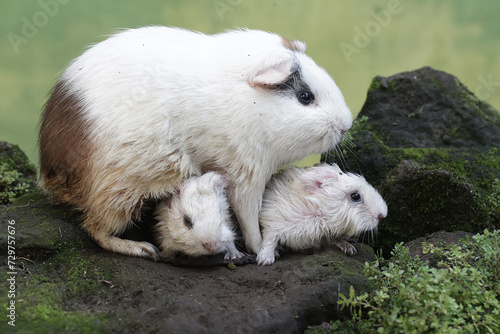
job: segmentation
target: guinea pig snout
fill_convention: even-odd
[[[386,215],[385,215],[381,213],[379,213],[378,217],[379,223],[382,219],[386,218]]]
[[[202,245],[205,250],[211,254],[214,254],[219,253],[220,247],[220,243],[216,241],[206,241],[208,242],[204,242]]]

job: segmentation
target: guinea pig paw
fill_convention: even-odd
[[[140,247],[142,251],[140,256],[152,260],[157,263],[160,258],[159,251],[155,246],[147,242],[140,242]]]
[[[239,259],[245,256],[245,254],[241,252],[236,250],[236,251],[231,252],[227,251],[224,257],[224,260],[230,260]]]
[[[262,249],[257,256],[256,260],[258,265],[263,266],[268,266],[274,263],[275,261],[275,250],[271,249]]]
[[[333,243],[345,253],[345,254],[350,255],[355,255],[358,253],[355,247],[347,241],[343,239],[335,239]]]
[[[348,245],[351,247],[348,247],[343,251],[347,254],[352,256],[358,254],[357,250],[356,249],[353,245]]]

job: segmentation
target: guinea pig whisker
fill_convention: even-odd
[[[335,149],[338,153],[339,159],[340,164],[342,165],[343,169],[347,169],[345,168],[349,166],[348,165],[345,159],[343,153],[342,155],[342,150],[339,146],[343,145],[341,143],[340,145],[335,148]]]
[[[371,233],[372,241],[375,245],[378,241],[378,227],[375,227],[375,228],[371,230]]]
[[[332,156],[332,161],[338,162],[342,167],[344,169],[348,169],[348,167],[349,167],[346,159],[345,158],[341,148],[338,146],[344,146],[344,145],[342,142],[331,151],[326,153]]]
[[[339,148],[338,151],[339,149],[339,153],[341,164],[342,162],[342,168],[343,166],[344,170],[348,170],[350,169],[346,159],[343,153],[342,154],[342,149]]]
[[[361,234],[360,235],[361,239],[361,243],[365,243],[366,231]]]
[[[345,101],[347,101],[351,95],[352,92],[349,92],[345,97]]]
[[[349,138],[349,136],[344,135],[344,136],[340,143],[338,144],[343,147],[344,153],[344,154],[348,154],[353,156],[356,160],[360,161],[359,157],[357,156],[353,150],[356,146],[351,138]]]
[[[327,157],[332,159],[331,160],[331,161],[335,161],[336,156],[336,152],[335,149],[327,152]]]

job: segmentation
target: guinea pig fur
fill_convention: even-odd
[[[244,254],[237,250],[234,243],[235,235],[231,221],[226,193],[228,185],[227,181],[222,175],[212,172],[196,177],[185,180],[181,185],[180,190],[167,200],[163,201],[156,209],[155,216],[159,222],[156,226],[157,239],[160,244],[161,254],[164,259],[171,259],[179,251],[191,256],[212,255],[225,252],[225,259],[241,258]]]
[[[387,205],[381,196],[362,176],[349,173],[343,173],[337,165],[320,164],[304,169],[294,168],[287,169],[276,175],[269,183],[263,197],[263,203],[260,217],[263,239],[262,247],[257,257],[257,264],[262,265],[269,265],[273,263],[277,255],[276,246],[280,244],[294,250],[300,250],[319,246],[323,240],[336,245],[346,253],[352,255],[357,253],[355,247],[343,239],[358,235],[363,232],[372,230],[377,228],[379,221],[387,216]]]
[[[305,43],[286,39],[276,34],[253,30],[237,30],[211,35],[175,28],[154,26],[122,31],[90,47],[68,66],[55,86],[42,114],[39,137],[41,170],[39,184],[58,199],[78,207],[85,215],[83,227],[103,249],[129,255],[156,259],[156,249],[149,243],[119,239],[116,235],[124,231],[140,211],[143,200],[167,198],[186,178],[213,171],[226,175],[233,186],[228,198],[237,217],[249,252],[258,252],[262,241],[258,219],[265,185],[279,167],[310,155],[332,149],[352,124],[352,116],[339,89],[331,77],[305,53]]]

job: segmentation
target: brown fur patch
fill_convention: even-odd
[[[286,37],[282,37],[282,42],[283,46],[293,51],[303,52],[299,46],[295,41],[291,41],[287,38]]]
[[[93,151],[93,145],[89,130],[91,126],[90,122],[84,119],[83,112],[83,105],[78,96],[69,92],[65,86],[65,82],[61,80],[55,86],[42,114],[40,125],[39,143],[40,151],[40,185],[52,193],[60,200],[80,207],[84,204],[85,188],[84,182],[90,175],[91,165],[91,155]]]

